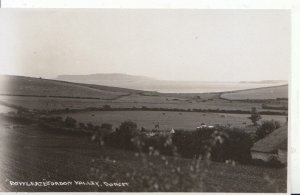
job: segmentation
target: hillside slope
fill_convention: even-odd
[[[223,82],[201,81],[197,81],[197,78],[187,78],[192,80],[190,81],[184,81],[162,80],[150,78],[148,77],[113,73],[115,74],[107,74],[103,73],[101,74],[79,75],[61,75],[55,78],[57,80],[72,82],[90,84],[118,87],[140,90],[149,91],[156,91],[162,93],[205,93],[230,91],[247,89],[274,86],[282,84],[287,82],[281,81],[271,81],[267,82],[263,81],[257,82]]]
[[[0,78],[0,94],[11,95],[36,96],[47,97],[47,96],[56,97],[67,97],[88,98],[113,99],[135,91],[126,89],[110,87],[106,86],[91,85],[67,82],[52,80],[37,78],[18,76],[14,76],[2,75]]]
[[[221,96],[223,98],[231,100],[245,100],[250,99],[248,100],[259,99],[271,99],[284,98],[288,98],[288,85],[282,85],[280,86],[267,87],[261,88],[253,89],[236,91],[223,93]]]
[[[91,138],[88,136],[78,135],[73,132],[69,132],[55,131],[38,126],[29,124],[25,124],[12,119],[6,118],[0,115],[0,122],[1,134],[0,145],[5,147],[0,147],[0,151],[2,155],[0,166],[2,177],[0,177],[0,191],[74,191],[83,191],[88,192],[105,191],[132,191],[136,192],[143,191],[153,191],[152,185],[144,185],[153,181],[158,185],[155,191],[186,191],[219,192],[286,192],[286,168],[278,169],[241,165],[233,165],[222,163],[211,162],[205,166],[204,162],[199,165],[200,172],[189,168],[193,166],[193,161],[189,159],[166,157],[168,164],[163,161],[160,156],[145,156],[146,162],[154,166],[146,166],[141,155],[137,155],[133,152],[105,147],[100,147],[91,142]],[[77,180],[84,181],[129,182],[130,186],[127,188],[110,188],[80,185],[62,186],[32,187],[20,186],[12,186],[5,180],[18,181],[70,181]],[[171,164],[181,168],[179,173],[173,173]],[[183,181],[178,185],[179,178]],[[195,183],[199,180],[203,182]]]

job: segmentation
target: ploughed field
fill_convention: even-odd
[[[156,191],[187,191],[222,192],[286,192],[286,168],[278,169],[262,167],[249,166],[210,162],[211,163],[200,162],[200,172],[194,173],[194,170],[190,169],[192,163],[192,159],[177,159],[170,157],[166,157],[168,163],[159,156],[147,156],[142,157],[133,152],[105,147],[100,148],[99,146],[91,142],[90,136],[61,131],[56,131],[52,129],[48,129],[40,125],[16,121],[0,115],[0,151],[1,156],[0,161],[0,190],[3,191],[145,191],[159,189]],[[49,181],[54,182],[95,181],[99,182],[101,186],[86,186],[82,185],[54,186],[40,187],[12,186],[9,182],[27,182],[31,182]],[[107,186],[102,182],[113,183],[128,183],[128,186],[122,187],[111,187]],[[202,182],[195,186],[190,186],[195,179],[200,179]],[[149,189],[146,182],[153,182],[154,189]],[[176,164],[177,170],[176,174],[173,172],[171,164]],[[179,180],[179,184],[174,186],[173,182]],[[145,168],[145,161],[142,161],[146,159],[147,165]]]
[[[139,128],[143,127],[147,129],[154,129],[155,125],[159,123],[159,128],[162,130],[171,130],[172,128],[176,129],[193,130],[197,128],[202,123],[209,125],[230,125],[238,127],[244,127],[252,124],[251,120],[247,118],[251,115],[247,114],[234,114],[212,113],[183,112],[178,112],[150,111],[84,111],[75,113],[58,114],[54,116],[62,116],[64,119],[68,116],[76,119],[78,123],[91,123],[95,125],[100,125],[103,123],[109,123],[113,125],[113,127],[117,127],[126,120],[130,120],[138,124]],[[284,124],[286,120],[286,116],[282,116],[262,115],[262,120],[276,120],[283,124]]]

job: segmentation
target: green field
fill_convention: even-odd
[[[155,124],[159,123],[160,129],[164,130],[177,129],[184,129],[188,130],[195,129],[202,123],[209,125],[227,125],[229,124],[238,127],[245,127],[252,124],[250,119],[247,118],[251,115],[243,114],[231,114],[209,113],[180,112],[147,111],[88,111],[84,112],[74,113],[61,114],[60,116],[66,117],[67,116],[74,118],[79,122],[87,123],[89,122],[95,125],[100,125],[103,123],[108,123],[113,124],[114,127],[118,127],[123,121],[127,120],[131,120],[137,123],[139,127],[143,127],[147,129],[154,129]],[[284,116],[277,116],[263,115],[261,120],[278,120],[281,124],[285,123],[286,117]]]

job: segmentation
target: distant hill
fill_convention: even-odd
[[[80,81],[72,82],[29,77],[19,76],[0,75],[0,94],[11,95],[40,96],[58,96],[82,98],[113,99],[126,95],[134,94],[155,95],[164,95],[157,92],[144,90],[138,90],[121,87],[116,87],[94,84],[76,83]],[[234,100],[245,99],[265,99],[288,98],[288,88],[287,84],[282,86],[276,86],[243,90],[235,90],[228,92],[223,92],[221,96],[222,98]],[[206,92],[222,90],[225,91],[230,89],[241,88],[240,86],[236,87],[234,83],[229,83],[189,82],[169,82],[170,86],[166,80],[159,88],[163,90],[175,90],[179,88],[181,90],[190,90],[196,94],[198,90]],[[110,84],[116,82],[116,80],[123,81],[124,85],[128,85],[129,81],[135,82],[139,79],[144,81],[146,80],[161,83],[157,80],[145,77],[113,74],[114,75],[101,75],[100,78],[105,78],[109,80],[110,76],[114,78]],[[99,75],[95,76],[78,76],[77,78],[93,77],[99,79]],[[253,87],[253,85],[247,85],[242,87]],[[135,85],[139,87],[143,85]],[[150,88],[154,86],[149,86]]]
[[[288,84],[288,81],[282,80],[263,80],[261,81],[240,81],[240,83],[245,83],[260,84],[268,84],[279,85],[283,85]]]
[[[94,84],[101,83],[101,84],[105,83],[124,82],[141,82],[150,81],[154,81],[156,80],[149,77],[141,76],[130,75],[117,73],[101,74],[100,72],[99,74],[81,75],[59,75],[56,79],[58,80],[62,80],[76,82]]]
[[[102,74],[80,75],[61,75],[54,79],[59,80],[80,83],[101,85],[126,88],[138,90],[149,91],[155,91],[163,93],[198,93],[215,92],[219,92],[239,90],[272,86],[279,85],[278,82],[273,81],[264,82],[266,81],[252,82],[217,82],[195,81],[175,81],[159,80],[148,77],[142,76],[138,76],[123,74]],[[192,77],[188,79],[193,80]]]

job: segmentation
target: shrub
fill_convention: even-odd
[[[112,130],[112,124],[107,123],[103,123],[101,126],[102,129]]]
[[[105,138],[105,142],[112,146],[131,150],[135,149],[135,147],[132,141],[132,139],[136,137],[139,133],[139,131],[137,128],[137,124],[131,121],[125,121],[121,123],[120,127],[116,129],[116,131],[110,134]]]
[[[87,122],[87,129],[91,131],[93,131],[95,128],[93,124],[89,122],[88,124]]]
[[[261,118],[261,116],[257,111],[255,107],[252,107],[251,112],[251,116],[248,118],[252,121],[253,125],[257,125],[257,123]]]
[[[270,157],[269,161],[266,163],[270,166],[268,167],[279,168],[280,168],[284,166],[283,163],[282,164],[276,156],[271,156],[273,157]]]
[[[176,130],[172,138],[173,143],[176,147],[177,148],[177,152],[183,157],[188,158],[192,158],[200,156],[198,155],[203,155],[205,154],[211,140],[211,136],[215,130],[207,128],[203,128],[198,130],[192,131]]]
[[[139,140],[142,144],[142,151],[149,153],[151,149],[151,148],[156,151],[157,151],[161,154],[168,155],[173,155],[174,153],[174,149],[172,145],[172,140],[171,135],[167,134],[157,134],[157,135],[150,137],[145,136],[141,135],[139,137],[140,140]]]
[[[208,128],[204,128],[193,131],[176,131],[173,137],[173,142],[175,145],[179,154],[183,157],[189,158],[193,158],[201,156],[210,155],[212,160],[215,161],[223,162],[227,160],[233,160],[237,161],[241,163],[248,163],[251,158],[251,154],[250,150],[253,144],[249,135],[243,131],[239,129],[232,129],[228,127],[223,127],[219,126],[212,129]]]
[[[105,140],[107,139],[112,132],[112,125],[107,123],[104,123],[100,126],[93,126],[93,130],[94,130],[91,140],[96,142],[100,145],[104,145],[105,144]]]
[[[142,106],[141,109],[144,110],[148,110],[148,107],[144,106]]]
[[[76,120],[72,118],[67,116],[64,122],[65,122],[65,126],[68,127],[72,128],[76,127],[77,120],[76,122]]]
[[[260,127],[257,129],[256,134],[256,140],[262,139],[263,138],[267,135],[271,133],[276,129],[280,127],[280,123],[277,121],[272,120],[270,121],[263,121]]]
[[[111,106],[109,105],[104,105],[103,108],[105,110],[110,110],[111,108]]]
[[[79,123],[79,127],[82,129],[86,129],[86,125],[83,123]]]
[[[233,160],[242,163],[249,163],[251,156],[250,150],[253,144],[250,136],[241,129],[233,129],[229,127],[217,126],[213,128],[203,128],[192,131],[176,130],[174,134],[170,134],[158,133],[153,136],[147,136],[147,132],[141,132],[137,129],[137,125],[131,121],[124,121],[115,132],[104,135],[104,142],[109,145],[114,147],[131,150],[137,150],[149,153],[150,149],[166,155],[179,155],[185,158],[196,158],[210,156],[213,161],[225,162],[227,160]]]
[[[217,142],[217,144],[213,147],[212,154],[212,160],[220,161],[224,162],[226,160],[233,160],[242,163],[249,163],[251,159],[251,148],[253,145],[253,143],[250,136],[242,130],[239,129],[221,128],[223,132],[222,133],[221,135],[222,141]]]

